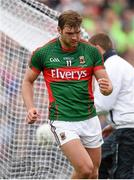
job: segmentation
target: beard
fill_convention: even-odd
[[[61,40],[63,44],[66,48],[76,48],[78,45],[78,41],[75,41],[62,37]]]

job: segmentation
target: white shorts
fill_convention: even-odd
[[[85,148],[96,148],[101,146],[103,142],[102,133],[100,122],[97,116],[96,116],[92,118],[87,120],[74,122],[62,121],[55,121],[51,123],[51,127],[52,131],[53,132],[56,139],[56,140],[60,146],[74,139],[80,139]]]

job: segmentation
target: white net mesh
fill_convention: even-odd
[[[41,118],[35,124],[29,125],[25,122],[26,113],[26,109],[24,106],[21,93],[21,86],[24,74],[32,51],[36,48],[42,45],[52,38],[56,36],[57,19],[58,13],[37,2],[34,0],[1,0],[1,7],[0,11],[1,15],[1,23],[0,27],[1,33],[0,46],[0,178],[7,179],[13,178],[18,179],[24,178],[29,179],[57,179],[61,178],[63,179],[70,178],[72,167],[54,141],[50,147],[49,142],[38,143],[36,139],[36,132],[38,127],[45,122],[47,122],[47,110],[48,102],[46,88],[42,76],[39,76],[35,84],[35,106],[40,110]],[[87,37],[87,35],[84,31],[83,36]]]
[[[50,179],[69,178],[73,169],[54,141],[50,146],[50,142],[38,142],[36,138],[36,132],[38,127],[42,124],[47,122],[47,110],[48,102],[46,88],[42,76],[39,76],[35,84],[35,104],[41,113],[41,117],[36,124],[29,125],[25,122],[26,112],[23,102],[21,92],[21,86],[23,77],[31,55],[31,52],[38,47],[41,46],[52,38],[56,36],[57,30],[56,31],[57,24],[56,20],[58,16],[58,13],[39,3],[34,0],[0,0],[1,6],[0,12],[1,14],[0,28],[1,32],[0,47],[0,178],[8,179],[13,178],[18,179],[22,178],[31,179]],[[85,39],[88,38],[86,33],[82,28],[82,34]]]

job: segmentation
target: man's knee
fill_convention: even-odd
[[[94,169],[93,164],[89,164],[91,165],[84,165],[80,167],[80,165],[77,171],[80,175],[82,178],[88,178],[92,177],[93,169]]]

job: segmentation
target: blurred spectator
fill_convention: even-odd
[[[40,2],[48,6],[53,9],[55,9],[58,4],[60,4],[60,0],[37,0]]]
[[[63,12],[64,10],[71,9],[78,11],[83,17],[83,23],[82,25],[84,29],[88,32],[89,36],[90,36],[99,32],[104,32],[108,33],[114,42],[119,55],[126,58],[128,61],[132,63],[133,59],[133,54],[132,49],[134,46],[134,10],[133,12],[134,6],[134,1],[132,0],[37,0],[60,12]]]
[[[66,10],[72,9],[73,10],[77,11],[82,14],[84,7],[80,0],[72,0],[74,1],[70,0],[60,0],[60,3],[56,8],[57,11],[62,12]]]
[[[126,52],[125,52],[123,56],[127,61],[128,62],[133,66],[134,66],[134,57],[133,59],[134,55],[134,48],[128,48]]]

